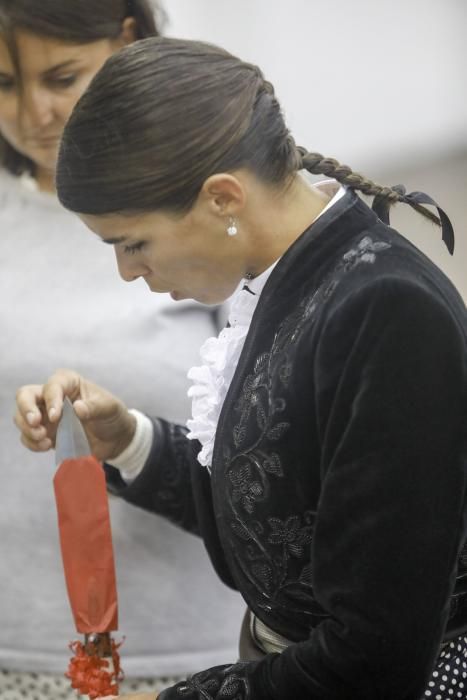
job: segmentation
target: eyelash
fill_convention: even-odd
[[[137,252],[141,250],[144,246],[145,245],[144,241],[141,241],[129,246],[124,246],[124,252],[128,254],[133,255]]]
[[[77,78],[76,74],[71,74],[66,76],[60,77],[50,78],[48,82],[50,85],[65,89],[72,86],[76,82]]]
[[[14,87],[14,81],[12,80],[8,80],[2,79],[4,80],[0,80],[0,89],[2,92],[6,92],[11,91]]]

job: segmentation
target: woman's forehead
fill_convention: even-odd
[[[19,29],[14,32],[10,41],[5,35],[0,34],[0,70],[14,70],[14,64],[11,53],[11,47],[13,42],[15,53],[23,75],[25,79],[29,74],[33,75],[58,68],[64,64],[81,62],[84,60],[91,61],[94,55],[101,50],[103,41],[97,41],[85,45],[68,42],[57,38],[39,35],[26,30]]]
[[[129,238],[136,230],[140,230],[142,224],[146,222],[150,215],[146,214],[141,214],[132,216],[119,214],[118,213],[102,215],[82,214],[77,214],[88,228],[105,240],[112,239],[110,242],[114,243],[114,238],[125,239]]]

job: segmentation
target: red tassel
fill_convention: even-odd
[[[113,695],[118,695],[118,685],[123,679],[123,674],[121,670],[118,650],[121,645],[111,639],[111,656],[113,664],[112,669],[108,659],[102,658],[95,654],[88,654],[83,644],[79,641],[71,642],[69,647],[75,655],[70,660],[68,670],[65,676],[70,679],[73,688],[83,695],[88,695],[91,700],[102,696]]]

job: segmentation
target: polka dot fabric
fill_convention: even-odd
[[[452,700],[467,699],[467,636],[461,636],[448,644],[441,652],[438,658],[422,700]]]

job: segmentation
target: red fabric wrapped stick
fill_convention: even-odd
[[[118,683],[121,678],[118,645],[110,638],[110,632],[118,628],[118,608],[115,570],[106,484],[102,466],[91,453],[86,436],[70,402],[66,399],[57,434],[56,455],[59,466],[54,478],[54,484],[61,548],[67,591],[77,631],[85,635],[84,643],[77,641],[69,645],[75,656],[71,659],[67,674],[74,689],[93,699],[101,696],[118,694]]]

